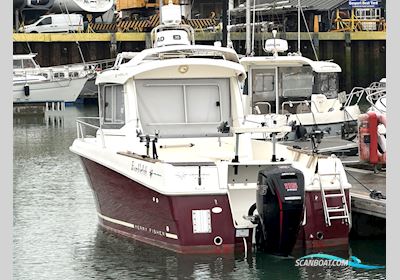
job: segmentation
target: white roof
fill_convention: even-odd
[[[107,70],[97,75],[96,84],[105,83],[114,83],[123,84],[130,78],[150,71],[161,70],[169,67],[187,65],[191,69],[190,65],[196,65],[207,71],[201,74],[214,77],[217,72],[221,75],[230,76],[236,76],[240,80],[244,80],[246,76],[244,68],[239,62],[239,58],[235,50],[228,48],[204,45],[175,45],[169,46],[146,49],[134,55],[132,59],[126,63],[119,65],[119,68]],[[192,73],[188,72],[184,77],[191,78]],[[220,57],[223,59],[216,59],[213,57]],[[231,69],[231,73],[225,71]],[[198,71],[195,75],[199,75]]]
[[[308,58],[302,56],[296,55],[291,56],[280,56],[276,57],[270,56],[245,57],[240,59],[240,63],[248,70],[252,66],[287,66],[285,67],[293,66],[297,66],[310,65],[314,71],[318,73],[337,72],[341,72],[341,67],[337,64],[333,62],[327,61],[314,61]]]
[[[166,70],[170,72],[164,72],[164,75],[174,79],[178,76],[177,72],[173,73],[172,74],[170,68],[175,66],[178,72],[179,67],[183,65],[188,66],[189,71],[185,74],[184,78],[190,78],[207,75],[209,77],[229,77],[236,76],[241,82],[246,78],[246,74],[244,68],[241,64],[235,62],[215,59],[207,58],[174,58],[176,59],[157,60],[151,61],[130,67],[121,67],[118,69],[107,70],[97,75],[95,84],[108,83],[124,84],[129,78],[142,74],[148,74],[152,72],[155,73],[153,78],[158,78],[161,76],[154,71],[161,71]],[[189,72],[192,68],[191,66],[196,66],[197,71],[195,73]]]

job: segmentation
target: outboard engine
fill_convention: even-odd
[[[304,177],[301,171],[290,166],[277,166],[272,169],[259,171],[258,176],[256,204],[256,208],[259,216],[259,224],[256,230],[256,240],[258,248],[266,252],[278,255],[287,256],[290,254],[296,242],[304,211]]]

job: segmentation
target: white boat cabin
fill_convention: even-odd
[[[311,108],[310,103],[314,103],[313,99],[323,99],[326,101],[332,100],[333,103],[338,97],[339,92],[338,74],[341,70],[340,66],[332,62],[324,61],[314,61],[296,54],[292,54],[285,56],[244,57],[240,60],[241,64],[245,66],[248,77],[244,86],[244,95],[247,95],[247,108],[252,110],[247,114],[292,114],[307,113],[311,112]]]
[[[129,122],[135,125],[142,135],[152,135],[157,134],[159,138],[219,137],[229,133],[229,127],[233,127],[231,99],[232,90],[238,98],[240,96],[239,87],[235,82],[238,75],[240,80],[244,79],[243,67],[238,63],[238,58],[235,52],[228,49],[211,46],[201,46],[181,45],[152,48],[135,55],[127,53],[126,56],[132,57],[130,61],[117,65],[98,76],[96,82],[99,86],[99,111],[102,128],[119,129]],[[181,58],[186,58],[187,64],[181,64]],[[213,70],[213,79],[208,74],[211,69]],[[122,61],[123,53],[117,60]],[[231,72],[231,77],[226,75]],[[116,78],[117,72],[120,79]],[[163,65],[162,69],[158,65]]]

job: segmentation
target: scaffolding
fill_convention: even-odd
[[[378,7],[373,9],[351,9],[350,16],[341,14],[339,9],[336,10],[336,17],[334,20],[334,28],[330,31],[337,32],[347,32],[370,31],[382,31],[386,32],[386,22],[385,18],[381,17],[380,10]]]

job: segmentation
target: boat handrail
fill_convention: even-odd
[[[266,126],[262,127],[249,127],[245,126],[233,127],[231,128],[233,132],[233,133],[238,134],[249,133],[247,134],[258,133],[277,133],[290,132],[292,131],[292,127],[287,125],[281,125],[283,126],[271,127]]]
[[[356,98],[357,96],[357,100],[355,104],[358,104],[363,96],[366,94],[366,88],[358,87],[354,87],[351,92],[347,95],[346,102],[344,103],[344,107],[350,106],[355,96]]]
[[[84,142],[85,140],[86,135],[84,127],[89,127],[97,129],[100,133],[102,145],[103,149],[105,146],[105,142],[104,133],[102,129],[100,124],[98,126],[84,121],[85,120],[90,120],[88,119],[94,120],[98,120],[99,122],[100,123],[100,118],[98,117],[79,117],[76,119],[77,129],[77,139],[79,139]]]
[[[386,88],[379,88],[378,91],[375,87],[375,89],[368,89],[367,92],[366,99],[374,109],[379,111],[379,112],[383,113],[382,109],[381,109],[376,106],[376,102],[381,98],[386,96]]]
[[[352,102],[354,97],[358,97],[357,98],[356,104],[358,104],[363,96],[365,95],[368,102],[371,103],[370,100],[372,100],[376,92],[376,100],[381,96],[386,94],[386,87],[383,86],[382,83],[376,82],[370,84],[370,86],[365,88],[361,87],[354,87],[350,93],[347,96],[346,102],[344,104],[345,107],[350,106]]]
[[[124,59],[129,59],[129,60],[135,57],[138,53],[139,52],[120,52],[122,53],[118,53],[116,58],[115,59],[114,63],[112,67],[112,69],[118,69],[121,64],[122,64]]]
[[[266,114],[270,114],[271,112],[271,104],[267,101],[257,101],[259,102],[255,102],[253,106],[253,108],[254,110],[257,106],[258,111],[257,114],[260,115],[262,114],[258,106],[259,105],[266,105],[268,108],[268,113]]]

